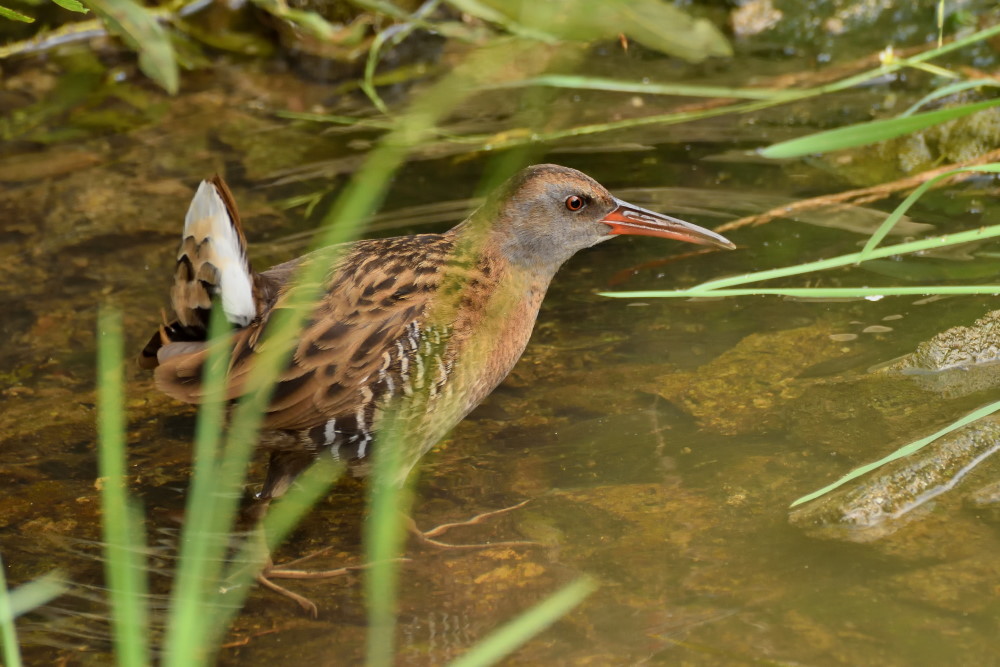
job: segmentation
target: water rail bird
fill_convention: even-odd
[[[390,402],[419,395],[406,412],[406,450],[402,456],[404,474],[458,422],[490,394],[510,372],[527,345],[546,290],[560,266],[577,252],[620,234],[655,236],[730,249],[735,246],[722,236],[699,226],[623,202],[589,176],[568,167],[546,164],[523,168],[488,196],[484,204],[448,232],[355,241],[341,246],[326,274],[325,290],[309,313],[290,361],[279,377],[265,415],[259,446],[271,453],[260,500],[266,502],[283,494],[296,477],[320,456],[331,456],[358,468],[378,445],[380,414]],[[234,330],[234,346],[228,377],[228,398],[238,398],[273,315],[286,305],[296,270],[316,254],[294,259],[261,272],[254,271],[247,257],[246,240],[232,195],[220,177],[200,184],[189,208],[178,253],[170,299],[177,319],[160,327],[141,353],[140,364],[154,370],[156,387],[178,400],[195,404],[201,399],[201,373],[207,357],[206,335],[211,309],[220,306]]]

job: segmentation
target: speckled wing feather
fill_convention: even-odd
[[[306,324],[289,368],[276,387],[266,420],[267,428],[291,430],[309,428],[337,416],[358,417],[358,412],[386,394],[393,394],[409,381],[408,366],[417,355],[413,331],[418,328],[439,285],[441,269],[451,247],[450,239],[439,234],[359,241],[333,276],[328,290]],[[233,368],[232,375],[238,378],[243,368]]]
[[[449,237],[441,235],[416,236],[362,241],[349,245],[330,275],[328,287],[308,319],[288,367],[276,385],[264,425],[266,429],[298,431],[326,424],[331,418],[341,418],[354,429],[370,427],[371,411],[378,400],[407,388],[414,375],[419,338],[417,334],[441,279],[441,268],[453,246]],[[239,397],[271,315],[285,304],[290,280],[300,259],[260,273],[264,284],[277,286],[276,295],[256,320],[236,332],[232,365],[229,374],[230,398]],[[158,388],[179,400],[195,403],[201,399],[201,372],[205,357],[204,346],[193,348],[184,343],[170,343],[159,353],[160,365],[155,369]]]

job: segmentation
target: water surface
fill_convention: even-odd
[[[531,499],[524,508],[448,537],[459,542],[533,539],[539,545],[450,552],[409,545],[403,574],[399,620],[399,664],[441,664],[581,573],[595,577],[602,587],[578,609],[524,647],[511,664],[733,663],[866,664],[991,664],[998,656],[996,527],[946,495],[930,514],[881,541],[858,545],[810,538],[786,523],[788,502],[983,403],[982,396],[951,403],[922,419],[926,395],[862,397],[850,380],[948,326],[967,324],[992,306],[986,297],[923,302],[916,298],[820,303],[754,297],[710,301],[612,300],[595,294],[599,289],[672,289],[717,277],[854,251],[865,236],[843,228],[844,212],[735,231],[736,253],[685,254],[692,248],[649,238],[619,238],[579,254],[563,268],[550,290],[529,348],[508,381],[428,456],[416,482],[415,519],[424,528]],[[87,68],[54,81],[27,67],[17,74],[44,107],[79,89],[85,102],[44,110],[42,123],[7,144],[0,165],[0,289],[4,303],[0,357],[0,444],[7,487],[0,505],[0,533],[9,579],[17,584],[59,566],[100,597],[99,514],[94,447],[94,314],[101,301],[123,309],[130,353],[138,350],[161,318],[183,214],[197,182],[217,171],[227,176],[242,210],[254,262],[261,267],[295,256],[374,137],[371,131],[296,124],[269,112],[289,108],[367,114],[365,102],[283,70],[222,64],[188,77],[183,93],[171,99],[130,80],[109,88]],[[827,108],[801,105],[753,116],[633,130],[538,147],[531,159],[581,168],[627,200],[710,226],[806,196],[849,188],[823,165],[766,163],[742,152],[830,121]],[[329,581],[292,583],[321,607],[318,620],[304,618],[288,601],[259,590],[252,594],[221,655],[222,664],[346,664],[363,658],[365,604],[357,576]],[[182,514],[195,412],[156,393],[147,374],[128,369],[130,472],[149,517],[150,539],[170,551]],[[452,150],[408,163],[393,180],[383,213],[368,233],[382,235],[444,230],[464,216],[493,155]],[[316,568],[358,562],[364,505],[361,483],[347,479],[316,508],[276,556],[281,560],[331,546]],[[77,592],[25,627],[37,665],[61,658],[93,665],[106,660],[102,621],[102,605]],[[974,228],[998,217],[984,182],[917,205],[910,218],[944,231]],[[675,100],[576,92],[556,98],[551,113],[584,122],[669,107]],[[507,129],[501,108],[483,102],[464,111],[463,121],[483,132]],[[747,340],[758,346],[728,377],[702,370]],[[859,115],[885,101],[888,89],[875,87],[838,101]],[[654,70],[658,62],[615,53],[599,55],[604,69]],[[825,284],[888,284],[888,277],[854,269],[824,277]],[[685,75],[699,83],[731,84],[739,73],[706,69]],[[693,412],[681,396],[698,386],[716,402]],[[790,65],[748,58],[740,65],[774,75]],[[315,207],[285,205],[298,196]],[[856,210],[850,224],[873,214]]]

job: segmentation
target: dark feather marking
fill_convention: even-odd
[[[201,383],[204,367],[204,363],[199,363],[189,371],[191,373],[183,374],[178,373],[176,377],[182,385],[187,386],[196,385]]]
[[[315,342],[311,342],[305,351],[303,356],[306,358],[311,358],[329,351],[329,348],[320,347]]]
[[[334,341],[341,338],[351,332],[355,328],[350,325],[340,322],[332,325],[325,330],[322,334],[318,336],[318,339],[324,341]]]
[[[352,356],[351,361],[359,361],[371,355],[378,345],[383,342],[389,333],[389,329],[381,328],[368,335]]]
[[[183,279],[188,281],[192,279],[194,274],[193,266],[187,254],[183,254],[177,261],[178,267],[183,267],[184,276]]]
[[[288,380],[279,382],[276,386],[271,401],[277,403],[295,393],[308,384],[313,380],[314,370],[309,371],[298,377]]]
[[[235,354],[233,359],[231,362],[231,367],[234,367],[247,359],[255,352],[255,348],[252,344],[247,344],[242,346],[240,350]]]
[[[410,283],[395,290],[389,299],[397,301],[401,300],[415,292],[418,288],[417,284]]]
[[[210,262],[204,261],[199,268],[195,277],[203,283],[209,283],[214,285],[219,282],[220,274],[216,266]]]
[[[390,331],[388,328],[381,328],[368,336],[362,344],[363,347],[367,347],[370,351],[385,340]]]

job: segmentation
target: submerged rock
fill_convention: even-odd
[[[965,500],[968,507],[976,511],[977,515],[992,521],[1000,521],[1000,479],[973,490],[966,496]]]
[[[918,345],[915,351],[860,376],[818,386],[790,405],[787,412],[800,412],[800,418],[790,420],[790,429],[803,439],[842,449],[853,442],[867,443],[915,439],[915,433],[981,404],[1000,384],[1000,309],[985,315],[970,326],[953,327]],[[1000,482],[994,482],[1000,467],[994,461],[980,466],[1000,448],[1000,417],[989,417],[943,437],[911,455],[880,468],[811,503],[790,512],[789,521],[812,536],[866,542],[890,535],[914,518],[923,515],[934,499],[960,484],[969,472],[978,467],[977,481],[966,483],[965,506],[976,511],[977,516],[991,518],[1000,515]],[[805,415],[822,413],[824,405],[835,407],[850,425],[861,426],[859,419],[848,419],[856,413],[865,417],[871,427],[825,434],[811,431]],[[954,511],[961,503],[956,497],[948,504]]]
[[[919,345],[913,353],[905,356],[883,370],[897,370],[918,374],[922,371],[935,372],[953,369],[967,369],[972,366],[1000,361],[1000,309],[988,313],[968,327],[959,326],[948,329]]]
[[[909,437],[914,431],[935,425],[954,415],[956,408],[949,395],[901,373],[856,373],[845,369],[831,375],[829,369],[855,366],[853,347],[831,338],[831,327],[820,321],[806,327],[749,335],[716,359],[693,370],[662,375],[645,387],[691,415],[702,429],[725,435],[784,433],[818,448],[827,448],[842,455],[864,458],[881,443]],[[971,385],[963,385],[962,396],[971,392]],[[965,374],[960,380],[975,379]]]
[[[895,180],[942,164],[968,162],[980,157],[995,147],[1000,139],[1000,110],[990,108],[933,126],[907,135],[860,148],[848,149],[827,154],[818,160],[827,168],[848,181],[860,185],[867,185]],[[958,95],[950,98],[938,108],[950,108],[981,101],[976,95]],[[925,106],[920,111],[928,111],[934,108]]]
[[[900,374],[908,377],[921,388],[948,398],[957,398],[1000,386],[1000,310],[988,312],[970,326],[957,326],[946,330],[917,346],[915,351],[876,369],[874,375],[885,375]]]
[[[981,420],[937,440],[916,453],[887,465],[851,484],[792,511],[788,521],[813,536],[863,542],[874,540],[894,532],[928,506],[933,499],[955,487],[971,470],[1000,449],[1000,417]]]
[[[781,415],[774,407],[797,397],[805,387],[794,380],[811,366],[846,355],[842,344],[831,340],[829,328],[821,323],[805,327],[750,335],[719,357],[693,371],[669,374],[658,378],[651,390],[677,405],[696,418],[701,427],[727,435],[767,431],[774,428]]]

